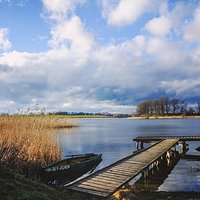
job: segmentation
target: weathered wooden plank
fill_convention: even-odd
[[[135,167],[129,166],[130,167],[126,166],[124,167],[116,167],[111,170],[116,170],[128,172],[132,172],[135,171],[135,168],[136,170],[140,168],[139,167]]]
[[[111,174],[107,175],[109,174],[105,175],[102,175],[96,178],[101,179],[110,179],[108,180],[112,179],[110,180],[120,181],[124,180],[128,177],[123,176],[123,178],[121,175],[121,177],[114,175],[116,176],[112,175],[109,175]]]
[[[131,177],[129,175],[121,173],[113,172],[110,171],[108,172],[107,173],[118,176]]]
[[[116,179],[112,179],[108,178],[110,179],[106,178],[108,179],[104,178],[100,178],[102,179],[96,178],[95,177],[93,178],[88,180],[85,182],[92,180],[93,181],[97,181],[107,183],[116,183],[117,180]],[[119,180],[118,179],[118,181],[119,181]]]
[[[145,165],[145,162],[132,161],[131,159],[128,160],[124,162],[126,163],[130,163],[134,165],[135,164],[141,165]]]
[[[131,175],[134,173],[132,172],[120,170],[115,169],[117,170],[114,169],[111,169],[107,171],[109,172],[113,172],[118,174],[122,174]]]
[[[113,190],[115,188],[115,184],[108,183],[104,183],[92,180],[91,181],[83,182],[78,185],[79,186],[83,185],[87,185],[93,187],[101,188],[104,189],[108,187],[109,189]],[[113,189],[112,187],[113,185]]]
[[[78,192],[81,192],[94,195],[99,196],[105,197],[109,195],[111,193],[109,192],[103,192],[96,190],[90,190],[82,188],[79,188],[72,186],[71,185],[70,189]]]
[[[115,178],[120,179],[124,179],[128,177],[123,175],[118,175],[109,173],[105,172],[107,173],[104,173],[98,176],[101,177],[99,178],[104,177],[114,178],[117,179]]]
[[[119,171],[111,171],[111,170],[107,172],[118,175],[125,175],[129,177],[130,177],[130,173],[126,173]]]
[[[96,181],[86,181],[88,182],[84,182],[79,185],[81,187],[83,185],[91,186],[91,188],[103,188],[101,189],[109,188],[109,191],[113,191],[113,188],[114,190],[116,185],[114,184],[104,183]]]
[[[113,191],[114,190],[107,188],[109,187],[100,188],[96,186],[96,187],[91,186],[87,185],[86,185],[81,184],[77,186],[80,188],[91,190],[94,190],[92,191],[96,190],[97,191],[109,193]]]

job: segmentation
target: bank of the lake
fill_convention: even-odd
[[[3,200],[61,200],[65,199],[76,200],[85,199],[85,194],[84,196],[80,194],[66,192],[66,190],[62,188],[62,190],[58,188],[56,189],[53,188],[46,185],[29,179],[8,168],[4,166],[0,165],[0,199]]]
[[[176,116],[148,116],[150,117],[144,116],[136,116],[128,117],[128,119],[200,119],[200,116],[191,116],[180,115]]]

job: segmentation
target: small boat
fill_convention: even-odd
[[[48,166],[43,167],[42,172],[43,170],[42,176],[45,181],[52,181],[59,180],[57,181],[65,180],[65,182],[70,182],[74,180],[97,167],[97,166],[102,160],[102,154],[98,154],[88,153],[89,154],[72,155],[68,156],[64,159],[48,165]]]

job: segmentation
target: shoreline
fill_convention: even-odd
[[[128,119],[133,119],[134,120],[143,119],[141,120],[146,119],[200,119],[200,116],[155,116],[145,117],[141,116],[143,117],[139,117],[131,116],[133,117],[128,117]]]

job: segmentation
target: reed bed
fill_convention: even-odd
[[[62,154],[61,147],[58,141],[56,135],[52,131],[53,129],[58,128],[63,128],[77,126],[77,124],[66,119],[53,118],[37,116],[0,116],[0,163],[7,166],[21,171],[25,169],[36,168],[40,169],[42,165],[43,166],[60,159]]]

